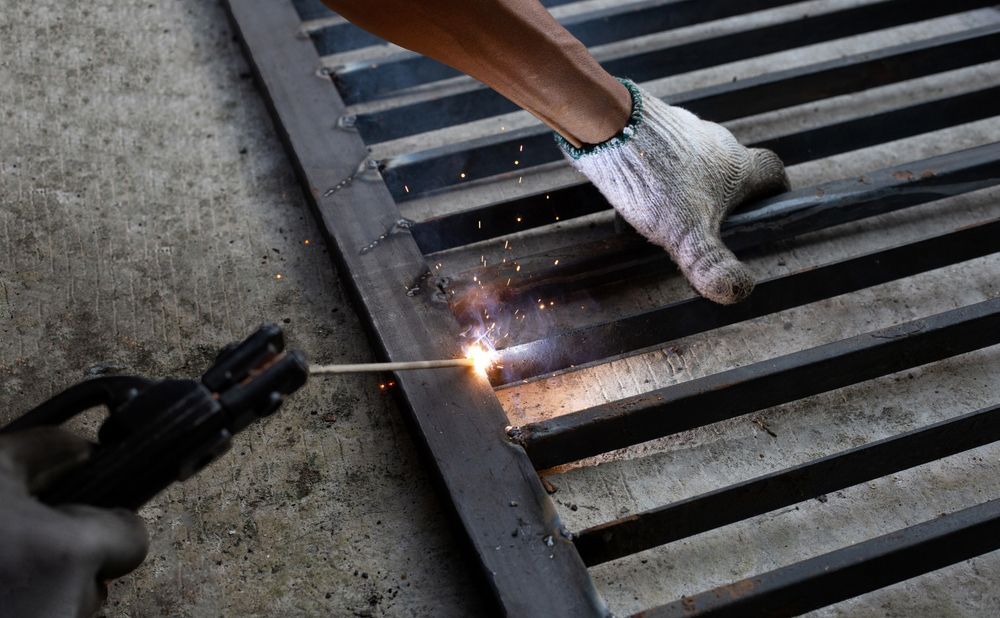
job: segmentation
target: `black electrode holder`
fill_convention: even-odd
[[[186,480],[229,449],[232,437],[255,421],[277,411],[285,397],[306,384],[309,369],[301,351],[285,352],[282,329],[269,323],[242,342],[225,347],[199,381],[188,379],[153,380],[130,376],[108,376],[88,380],[68,388],[1,429],[0,434],[41,426],[59,425],[93,407],[103,405],[110,412],[98,431],[98,441],[86,462],[64,474],[42,491],[38,498],[49,504],[83,503],[95,506],[137,509],[175,481]]]

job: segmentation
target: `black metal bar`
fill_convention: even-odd
[[[639,4],[616,6],[563,20],[566,29],[585,45],[593,46],[792,3],[796,0],[751,0],[740,2],[725,0],[654,0]],[[481,86],[476,89],[385,111],[359,116],[357,126],[367,143],[385,141],[518,110],[517,106],[494,91]],[[408,55],[374,66],[359,63],[337,73],[337,78],[343,89],[360,100],[459,75],[457,71],[425,57]],[[780,32],[771,33],[776,37],[761,45],[756,30],[738,36],[737,47],[730,47],[724,42],[730,34],[658,50],[657,74],[662,77],[724,62],[726,58],[737,58],[764,54],[769,47],[796,47],[794,40],[785,40]],[[631,74],[630,57],[610,63],[621,67],[623,74]],[[814,29],[815,36],[831,36]],[[908,19],[900,13],[895,19]],[[768,34],[760,31],[760,38]]]
[[[720,36],[631,54],[601,63],[610,73],[644,81],[868,32],[991,5],[991,0],[958,0],[949,4],[930,0],[882,0],[875,3],[841,9],[817,15],[796,16],[784,22]],[[623,39],[676,27],[729,16],[781,5],[789,2],[730,2],[723,0],[696,0],[685,7],[683,3],[668,3],[651,9],[638,19],[622,16],[620,25],[604,11],[591,23],[584,21],[569,25],[569,31],[590,46],[616,39],[614,31],[620,28]],[[336,78],[345,100],[352,104],[400,90],[454,77],[458,72],[427,57],[406,54],[393,61],[376,63],[357,63],[336,72]],[[489,90],[476,98],[478,105],[455,102],[441,118],[448,118],[458,110],[464,110],[474,116],[457,116],[450,124],[505,113],[511,104]],[[599,38],[589,39],[592,32],[601,30],[601,21],[606,28]],[[425,112],[414,110],[404,116],[412,119]],[[446,99],[438,99],[435,104],[445,104]]]
[[[374,45],[386,45],[386,41],[350,23],[345,23],[319,28],[310,33],[317,52],[321,57]],[[408,52],[404,52],[393,58],[384,59],[384,62],[393,63],[403,62],[412,58],[424,58]],[[580,0],[539,0],[543,6],[552,7],[579,1]],[[314,19],[325,15],[310,13],[310,17],[303,16],[303,19]],[[296,0],[300,2],[320,4],[319,0]],[[428,64],[438,64],[426,57]],[[435,69],[448,68],[439,64]],[[348,102],[353,103],[358,102],[352,97]],[[364,66],[363,62],[352,66]]]
[[[291,0],[292,4],[299,16],[303,20],[309,20],[334,16],[334,13],[319,0]]]
[[[409,234],[386,235],[386,229],[399,219],[399,211],[384,186],[371,174],[357,172],[369,154],[358,135],[338,130],[319,119],[344,112],[344,106],[330,82],[315,78],[312,69],[320,61],[311,42],[296,36],[301,24],[290,3],[271,0],[228,0],[229,10],[303,186],[308,200],[320,222],[346,288],[354,295],[359,313],[381,355],[393,360],[459,357],[459,328],[446,310],[423,295],[409,296],[405,288],[422,278],[428,267]],[[500,613],[516,616],[603,616],[607,613],[574,546],[560,532],[562,523],[523,450],[511,446],[502,435],[507,419],[487,381],[463,369],[401,373],[397,378],[416,440],[423,447],[465,534]],[[382,236],[381,242],[371,251],[360,251]]]
[[[1000,85],[961,95],[945,98],[869,116],[757,142],[756,147],[768,148],[780,154],[787,166],[811,161],[866,147],[991,117],[1000,113],[996,103],[1000,98]]]
[[[892,474],[1000,440],[1000,404],[928,426],[690,498],[585,530],[575,536],[576,546],[587,565],[592,566],[678,540],[881,477]]]
[[[375,45],[388,44],[385,40],[358,27],[348,22],[323,27],[311,31],[310,35],[320,56],[344,52]],[[293,4],[303,20],[308,20],[334,16],[335,14],[319,0],[292,0]],[[540,0],[543,5],[551,7],[579,0]]]
[[[795,400],[1000,343],[1000,297],[936,315],[682,383],[621,400],[512,429],[511,436],[514,442],[524,446],[537,469],[546,468],[610,451]]]
[[[590,46],[598,45],[730,16],[793,3],[801,0],[747,0],[738,4],[724,0],[648,0],[644,2],[624,3],[604,9],[566,17],[560,21],[566,29],[585,45]],[[312,36],[321,56],[386,42],[353,26],[349,29],[337,25],[315,31]],[[402,55],[391,62],[408,60],[416,56]],[[361,42],[359,36],[363,32],[372,42]],[[381,89],[375,94],[383,94],[390,91]],[[562,3],[547,2],[548,7]],[[460,74],[452,69],[449,76]],[[435,62],[424,57],[423,61],[430,63]],[[392,88],[391,83],[384,88]]]
[[[756,114],[997,59],[1000,55],[1000,24],[803,67],[777,72],[667,97],[667,102],[682,106],[712,121],[720,122]],[[383,177],[397,201],[404,201],[458,184],[503,174],[516,174],[527,168],[559,160],[561,156],[547,128],[537,126],[394,157],[384,162]],[[995,106],[989,106],[989,110],[980,110],[981,117],[988,117]],[[551,199],[557,199],[558,192],[551,192]]]
[[[358,27],[348,22],[329,26],[310,32],[310,37],[318,52],[322,56],[378,45],[384,45],[388,44],[385,40]]]
[[[727,244],[737,252],[800,234],[1000,184],[1000,143],[993,143],[867,173],[860,178],[849,178],[789,192],[751,205],[729,217],[723,224],[723,234]],[[555,297],[669,271],[675,268],[665,252],[636,234],[629,233],[602,240],[520,257],[510,263],[481,268],[453,277],[454,305],[461,306],[463,287],[476,280],[476,290],[480,281],[503,302],[515,304],[523,297]]]
[[[634,618],[667,618],[768,616],[773,617],[794,616],[866,593],[1000,548],[1000,499],[987,502],[807,560],[692,596],[686,596],[670,604],[638,613]]]
[[[899,279],[1000,251],[1000,218],[923,240],[816,267],[761,282],[747,301],[734,305],[719,305],[698,296],[649,311],[506,348],[501,353],[503,369],[496,370],[489,376],[495,386],[514,382],[663,344],[671,340]]]

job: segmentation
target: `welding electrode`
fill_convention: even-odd
[[[310,365],[310,371],[311,375],[358,373],[375,373],[396,371],[454,367],[469,367],[474,368],[478,365],[474,358],[453,359],[422,361],[355,364],[327,365]]]

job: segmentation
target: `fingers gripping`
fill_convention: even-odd
[[[36,492],[62,473],[86,460],[92,448],[87,441],[67,431],[54,427],[41,427],[0,436],[0,473],[5,472],[8,481],[22,486],[24,490],[30,493]]]
[[[65,505],[58,509],[73,520],[86,558],[93,566],[96,579],[111,579],[119,577],[137,568],[143,562],[148,550],[148,536],[143,522],[135,513],[122,509],[103,509],[82,505]]]

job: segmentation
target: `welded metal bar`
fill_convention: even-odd
[[[646,0],[622,3],[602,9],[564,17],[559,20],[566,29],[585,45],[594,46],[735,15],[794,3],[802,0],[746,0],[738,3],[727,0]],[[320,55],[337,53],[366,46],[355,44],[354,37],[363,31],[354,27],[355,32],[347,32],[336,26],[315,31],[313,35]],[[401,62],[420,57],[413,54],[399,55],[388,62]],[[388,83],[375,94],[384,94],[399,86]],[[460,74],[445,67],[441,79]],[[542,3],[551,7],[568,1]],[[372,35],[367,35],[375,40],[375,44],[385,42]],[[371,71],[371,77],[378,79],[377,71]],[[433,63],[430,59],[422,58],[420,62]]]
[[[686,596],[670,604],[634,614],[634,618],[668,618],[765,616],[772,617],[794,616],[924,574],[1000,548],[1000,500],[993,500],[807,560],[692,596]]]
[[[746,207],[723,222],[723,234],[728,246],[737,251],[832,226],[1000,184],[1000,143],[993,143],[867,173],[862,177],[840,180],[788,192]],[[458,308],[463,302],[463,288],[473,284],[478,291],[480,281],[503,303],[517,304],[521,298],[555,297],[670,271],[675,268],[666,253],[636,234],[628,233],[597,241],[565,247],[518,258],[508,263],[473,270],[454,277],[450,285],[456,293],[452,301]]]
[[[819,459],[587,529],[574,536],[577,548],[588,567],[678,540],[878,478],[892,474],[1000,440],[1000,404]]]
[[[960,0],[944,3],[933,0],[883,0],[815,15],[795,15],[782,22],[691,42],[650,49],[646,47],[622,57],[603,61],[602,65],[610,73],[644,81],[869,32],[991,5],[990,0]],[[346,100],[353,104],[395,91],[454,77],[458,72],[426,57],[406,54],[393,61],[373,63],[357,63],[336,72],[336,79]],[[614,28],[623,28],[623,39],[672,28],[671,13],[688,13],[691,17],[679,20],[679,25],[687,25],[781,5],[789,2],[733,2],[726,0],[694,0],[688,7],[681,3],[670,3],[649,12],[646,19],[621,18],[630,24],[605,23],[608,27],[601,39],[584,41],[587,46],[607,42]],[[510,110],[510,104],[493,92],[480,90],[485,94],[473,96],[477,105],[466,102],[447,103],[449,97],[435,100],[442,108],[428,110],[431,114],[442,113],[438,118],[447,118],[464,109],[468,115],[454,117],[449,124],[496,115]],[[570,31],[585,37],[599,28],[599,19],[585,29],[571,24]],[[631,24],[636,34],[629,33],[627,26]],[[414,110],[408,117],[420,115]],[[651,29],[640,27],[648,24]]]
[[[753,147],[768,148],[778,153],[789,166],[867,147],[885,142],[981,119],[993,115],[995,110],[989,106],[989,101],[997,97],[999,87],[984,90],[835,123],[749,144]],[[411,231],[423,251],[427,254],[552,224],[609,209],[608,203],[596,188],[587,183],[436,217],[416,224]]]
[[[698,296],[656,309],[503,349],[499,357],[503,368],[492,371],[490,377],[494,386],[510,383],[663,344],[678,338],[810,303],[994,253],[1000,250],[1000,218],[987,222],[923,240],[816,267],[761,282],[747,301],[734,305],[720,305]]]
[[[599,454],[799,399],[1000,343],[1000,297],[977,304],[697,379],[513,429],[510,434],[513,441],[524,446],[536,467],[542,469]]]
[[[388,45],[387,41],[358,27],[351,23],[347,22],[328,26],[310,32],[309,35],[318,52],[322,56],[334,54],[377,45]]]
[[[459,327],[447,311],[423,295],[408,296],[406,288],[422,278],[428,267],[409,234],[386,235],[386,229],[401,215],[378,176],[364,171],[368,150],[357,135],[336,129],[320,119],[344,112],[344,105],[330,81],[317,79],[312,69],[320,62],[312,43],[297,36],[301,23],[289,2],[270,0],[228,0],[228,7],[300,180],[311,208],[318,217],[345,286],[355,297],[358,312],[385,360],[461,357]],[[502,428],[508,420],[487,381],[464,368],[399,373],[396,379],[417,443],[423,447],[463,531],[500,614],[515,616],[602,616],[607,614],[573,545],[560,532],[561,524],[553,505],[524,452],[505,441]],[[360,250],[380,238],[384,239],[369,251]]]
[[[682,106],[709,120],[720,122],[774,110],[997,59],[1000,55],[1000,23],[959,33],[746,79],[679,94],[665,99],[669,103]],[[503,174],[517,174],[530,167],[562,159],[549,130],[539,125],[522,129],[402,155],[383,161],[383,177],[398,201],[413,199],[423,194],[462,183]],[[553,199],[558,192],[550,192]],[[983,117],[990,115],[982,110]]]
[[[794,0],[753,0],[742,2],[726,0],[653,0],[647,2],[614,6],[563,20],[566,29],[588,47],[794,3]],[[517,106],[489,88],[480,85],[471,90],[359,117],[357,127],[368,143],[385,141],[518,110]],[[737,58],[765,53],[770,47],[789,48],[797,46],[794,40],[785,40],[780,32],[772,32],[776,38],[760,42],[769,34],[760,29],[746,33],[728,34],[658,50],[657,74],[662,77],[724,62],[726,58]],[[374,66],[357,63],[336,73],[338,81],[344,89],[359,100],[459,75],[457,71],[423,56],[400,55],[395,61]],[[633,72],[629,57],[610,62],[628,76]],[[820,30],[810,30],[814,36],[829,37],[833,34]],[[729,47],[724,41],[736,35],[735,47]],[[796,16],[783,25],[798,21],[802,16]],[[834,17],[825,17],[823,21],[838,20]],[[908,19],[899,13],[894,19]]]
[[[310,30],[310,36],[320,56],[329,55],[353,50],[375,45],[383,45],[388,44],[385,40],[358,27],[351,23],[347,22],[317,28]],[[335,16],[336,15],[319,0],[292,0],[302,20],[309,20]],[[540,0],[544,6],[552,7],[580,0]]]
[[[331,17],[335,14],[319,0],[290,0],[300,18],[304,21],[327,17]]]
[[[996,103],[1000,98],[1000,85],[976,91],[898,109],[757,142],[756,147],[771,149],[780,155],[787,166],[824,158],[862,148],[884,143],[922,133],[929,132],[991,117],[1000,113]]]

